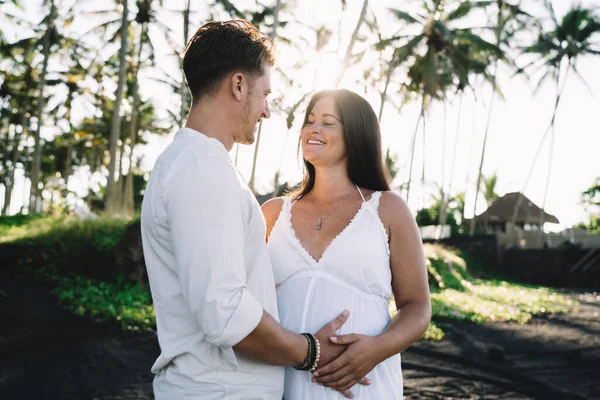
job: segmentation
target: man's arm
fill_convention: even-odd
[[[170,233],[175,255],[182,293],[188,304],[192,315],[200,330],[208,342],[219,347],[232,348],[245,355],[271,364],[292,366],[301,364],[308,351],[307,339],[284,328],[271,316],[246,288],[246,270],[244,260],[245,228],[239,183],[235,172],[226,160],[214,156],[191,163],[174,172],[175,175],[165,189],[164,202],[168,215]],[[321,342],[321,363],[331,361],[343,351],[345,347],[330,343],[328,339],[347,320],[347,315],[342,315],[321,330],[316,336]]]
[[[284,328],[268,313],[264,312],[261,320],[256,329],[253,331],[234,347],[236,351],[250,358],[258,359],[268,364],[286,366],[296,366],[302,364],[307,355],[308,349],[308,342],[304,336],[294,333]],[[333,360],[343,352],[346,346],[330,346],[329,337],[335,336],[337,331],[346,321],[349,313],[345,312],[323,327],[315,336],[321,342],[321,358],[320,365],[328,360]]]

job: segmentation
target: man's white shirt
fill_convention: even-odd
[[[232,348],[257,327],[264,310],[278,320],[274,278],[265,241],[265,223],[257,201],[231,162],[229,155],[221,142],[188,128],[182,128],[176,134],[173,141],[158,158],[150,177],[144,196],[141,225],[144,255],[155,309],[158,337],[161,353],[151,371],[156,374],[154,386],[156,399],[194,398],[201,399],[282,399],[284,368],[248,360],[235,353]]]

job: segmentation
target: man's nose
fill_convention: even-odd
[[[265,98],[265,106],[263,112],[263,118],[267,118],[266,119],[270,118],[270,111],[268,102]]]

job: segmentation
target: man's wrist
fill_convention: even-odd
[[[297,366],[302,364],[306,358],[309,350],[309,345],[307,339],[303,335],[299,334],[294,334],[294,341],[292,346],[293,354],[293,366]]]
[[[308,352],[302,363],[294,366],[296,370],[313,372],[317,368],[320,358],[320,345],[319,340],[315,338],[315,336],[309,333],[302,333],[301,335],[305,337],[307,341]]]

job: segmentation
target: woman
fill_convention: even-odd
[[[267,240],[276,282],[281,325],[295,332],[314,332],[344,309],[350,310],[349,319],[332,342],[348,347],[340,357],[328,365],[319,365],[312,374],[286,367],[284,399],[288,400],[303,399],[338,399],[351,387],[356,399],[403,399],[400,353],[421,336],[428,326],[431,310],[425,262],[421,239],[413,217],[406,203],[398,194],[391,192],[383,163],[379,125],[372,107],[360,96],[347,90],[329,90],[316,93],[308,105],[301,133],[300,142],[306,171],[302,184],[291,196],[271,200],[262,206],[267,226]],[[389,315],[388,303],[393,294],[398,312],[392,320]],[[354,385],[365,376],[373,383],[368,386]]]

